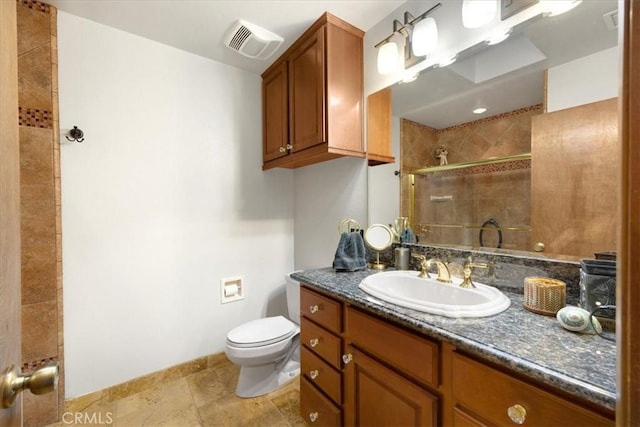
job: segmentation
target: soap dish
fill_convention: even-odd
[[[559,310],[565,306],[566,300],[566,284],[559,280],[540,277],[526,277],[524,281],[524,308],[535,313],[545,315],[554,316]]]

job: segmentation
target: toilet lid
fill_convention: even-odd
[[[237,347],[256,347],[270,344],[281,341],[293,335],[296,330],[295,324],[282,316],[276,316],[265,318],[257,319],[241,325],[233,329],[228,333],[227,338],[228,342]]]

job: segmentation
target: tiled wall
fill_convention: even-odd
[[[542,113],[542,105],[526,108],[468,123],[438,130],[406,120],[401,119],[401,167],[404,173],[401,190],[401,212],[407,217],[413,209],[414,227],[422,243],[451,244],[478,247],[480,231],[478,227],[490,218],[494,218],[500,226],[506,228],[502,234],[502,249],[530,250],[530,161],[524,160],[515,162],[414,176],[415,199],[412,206],[409,197],[410,184],[406,174],[412,170],[438,165],[439,160],[433,156],[436,148],[443,145],[447,147],[449,163],[459,163],[531,152],[531,116]],[[487,229],[483,234],[483,244],[488,247],[498,247],[498,233]],[[433,227],[424,224],[464,225],[467,227]],[[432,197],[452,196],[450,201],[432,201]]]
[[[57,73],[56,9],[44,3],[31,0],[17,0],[19,99],[19,118],[21,193],[22,287],[22,370],[27,373],[49,361],[58,361],[63,365],[62,290],[60,186]],[[57,421],[64,398],[64,377],[61,369],[57,392],[36,396],[30,393],[24,393],[24,426],[46,425]]]

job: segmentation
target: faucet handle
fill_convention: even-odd
[[[430,277],[428,272],[429,264],[425,256],[421,254],[411,253],[411,257],[414,258],[418,259],[420,262],[420,266],[421,270],[418,276],[418,277],[423,278],[428,278]]]
[[[460,287],[465,288],[476,288],[475,284],[474,284],[471,279],[472,270],[475,266],[475,268],[487,268],[489,264],[485,263],[474,263],[471,256],[469,256],[466,261],[463,270],[463,274],[464,276],[463,281],[460,285]]]
[[[469,256],[466,261],[464,267],[465,268],[474,268],[472,267],[481,268],[487,268],[489,264],[485,263],[474,263],[472,259],[472,256]]]

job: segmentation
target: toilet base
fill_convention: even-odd
[[[274,363],[258,366],[245,366],[241,367],[240,374],[236,390],[236,396],[244,398],[248,398],[260,396],[276,390],[285,384],[294,379],[300,374],[300,365],[299,361],[288,360],[280,370],[277,365],[281,365],[281,363]]]

